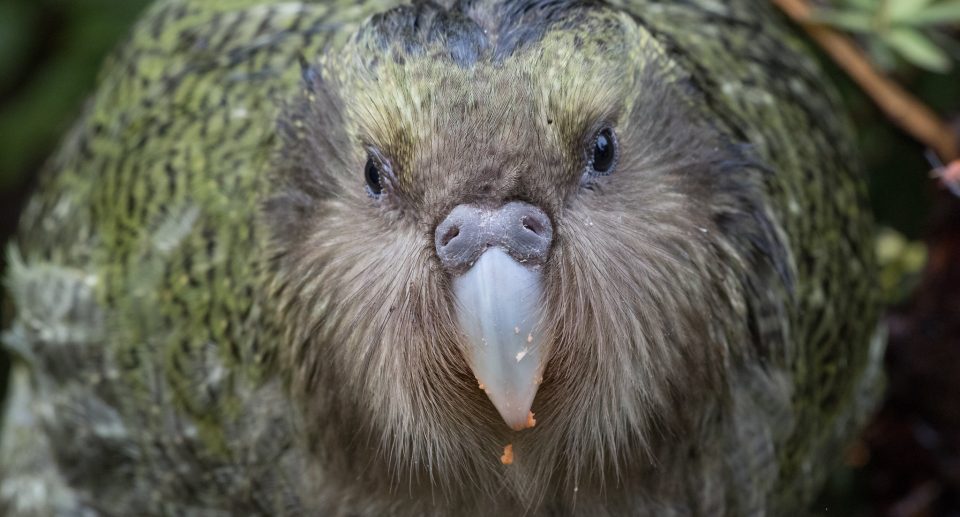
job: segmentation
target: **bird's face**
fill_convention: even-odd
[[[435,484],[502,471],[497,459],[505,443],[514,443],[518,468],[548,479],[561,462],[571,477],[611,471],[613,463],[648,462],[658,438],[672,433],[718,393],[727,365],[747,332],[735,323],[745,319],[740,275],[750,262],[723,226],[749,202],[732,198],[728,170],[744,163],[706,122],[682,71],[674,70],[653,39],[628,17],[612,10],[578,7],[506,49],[509,28],[487,29],[484,35],[454,46],[455,35],[433,38],[430,28],[388,39],[391,17],[376,18],[339,53],[328,54],[304,70],[305,98],[291,105],[281,126],[287,139],[277,165],[282,186],[265,210],[276,239],[277,288],[287,341],[282,365],[324,436],[337,435],[348,454],[385,457],[395,469],[436,476]]]

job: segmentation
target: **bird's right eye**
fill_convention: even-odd
[[[381,178],[381,172],[379,167],[373,158],[369,156],[365,166],[364,174],[367,186],[368,193],[373,197],[378,197],[382,194],[383,188]]]

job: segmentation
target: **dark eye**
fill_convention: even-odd
[[[590,169],[596,174],[602,175],[609,174],[615,164],[617,156],[617,142],[612,130],[607,127],[598,133],[594,138],[592,154],[590,162]]]
[[[381,194],[383,189],[382,185],[380,168],[372,157],[368,157],[365,167],[364,174],[368,190],[372,196],[377,197]]]

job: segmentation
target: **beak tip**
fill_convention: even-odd
[[[535,427],[536,423],[533,412],[528,410],[526,416],[521,423],[515,421],[511,427],[514,431],[523,431],[523,430]]]
[[[495,406],[506,425],[515,431],[522,431],[536,426],[536,421],[534,414],[531,410],[534,392],[529,398],[528,402],[517,404],[511,404],[510,401],[496,400],[493,396],[491,398]]]

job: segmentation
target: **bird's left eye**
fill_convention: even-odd
[[[364,174],[368,191],[373,197],[378,197],[382,194],[383,188],[381,178],[381,173],[380,168],[372,157],[368,157],[365,167]]]
[[[592,153],[589,164],[591,172],[598,175],[605,175],[611,172],[618,156],[617,141],[612,129],[608,128],[604,128],[595,135],[594,139]]]

